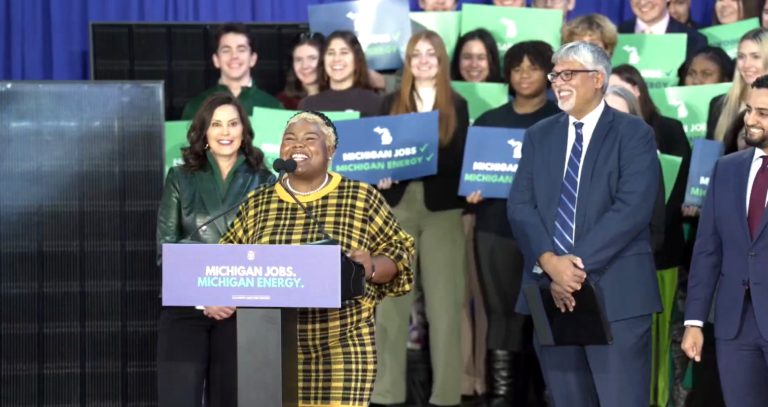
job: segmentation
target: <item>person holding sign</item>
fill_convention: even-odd
[[[668,33],[683,33],[687,34],[686,58],[690,56],[700,49],[706,46],[708,42],[706,37],[698,31],[679,22],[671,17],[667,8],[667,0],[630,0],[630,4],[635,17],[620,24],[618,32],[623,33],[653,34],[660,35]]]
[[[723,141],[726,132],[734,123],[746,100],[749,88],[756,78],[765,74],[768,63],[768,31],[757,28],[749,31],[742,36],[739,42],[736,63],[736,70],[738,74],[734,75],[732,87],[727,94],[711,99],[707,122],[707,131],[706,138],[719,141]]]
[[[229,23],[221,26],[217,29],[213,43],[215,51],[212,57],[214,66],[220,70],[221,76],[217,85],[208,89],[189,101],[184,108],[181,120],[192,120],[205,99],[215,92],[228,92],[237,97],[249,115],[254,106],[274,108],[283,108],[282,104],[274,97],[255,86],[251,73],[257,62],[258,56],[254,47],[254,43],[245,25],[238,23]]]
[[[451,64],[451,74],[453,80],[460,80],[470,82],[501,82],[501,76],[499,72],[500,65],[498,48],[494,39],[490,32],[484,29],[476,29],[461,36],[456,44],[455,50]]]
[[[369,185],[327,171],[338,141],[335,126],[325,115],[315,112],[300,112],[288,121],[280,147],[280,159],[296,161],[297,167],[272,188],[253,193],[242,206],[230,229],[221,239],[222,244],[308,244],[330,238],[338,242],[352,260],[364,266],[367,283],[363,298],[344,301],[340,309],[298,309],[298,372],[299,407],[329,406],[367,407],[374,381],[377,361],[374,337],[374,311],[376,304],[386,297],[402,296],[411,290],[413,279],[411,266],[415,253],[412,237],[403,231],[379,192]],[[315,219],[296,203],[288,191],[311,210]]]
[[[699,25],[696,21],[692,20],[690,11],[691,7],[691,0],[668,0],[668,9],[671,17],[687,26],[691,28],[698,29]]]
[[[498,220],[506,217],[506,199],[484,199],[479,191],[467,196],[467,203],[476,204],[476,216],[475,237],[479,267],[481,289],[489,324],[487,338],[490,406],[499,407],[526,404],[529,390],[528,385],[531,378],[538,375],[533,366],[529,366],[524,350],[530,346],[530,337],[525,337],[524,326],[527,318],[523,315],[516,313],[514,308],[520,288],[523,268],[523,258],[519,246],[508,223]],[[545,75],[552,70],[552,48],[544,41],[527,41],[515,44],[507,50],[504,58],[505,76],[515,97],[513,101],[484,113],[475,121],[474,126],[499,127],[525,129],[544,119],[560,112],[555,102],[547,99],[549,84]]]
[[[235,97],[227,93],[215,93],[205,101],[196,114],[187,135],[189,146],[183,149],[184,165],[172,167],[167,176],[159,209],[157,226],[158,262],[161,263],[162,244],[190,240],[203,243],[217,243],[237,213],[232,211],[209,225],[198,229],[199,225],[240,201],[251,191],[274,180],[274,176],[263,166],[263,152],[252,146],[253,134],[247,113]],[[211,406],[216,407],[237,407],[236,313],[234,307],[223,307],[207,305],[201,309],[190,307],[163,307],[158,326],[157,370],[158,406],[165,407]]]
[[[697,85],[721,83],[730,81],[733,76],[735,68],[733,61],[722,48],[718,47],[707,46],[696,53],[683,64],[678,72],[680,86],[693,86]]]
[[[486,355],[487,318],[485,314],[484,303],[478,282],[474,236],[475,214],[470,212],[463,215],[464,229],[466,236],[468,262],[467,291],[463,308],[462,329],[463,335],[462,339],[465,365],[463,369],[464,375],[462,394],[468,395],[485,393]],[[481,28],[466,33],[460,37],[456,45],[451,64],[452,79],[469,82],[501,82],[499,54],[497,44],[490,32]]]
[[[291,51],[292,61],[292,66],[287,75],[285,90],[276,96],[287,109],[296,110],[301,100],[306,97],[319,93],[319,83],[318,66],[323,45],[323,36],[319,34],[310,35],[306,33],[302,33]]]
[[[746,141],[750,148],[720,158],[711,177],[700,219],[689,277],[685,316],[685,332],[681,346],[690,359],[700,363],[704,346],[716,347],[718,369],[724,398],[728,406],[768,406],[768,303],[768,287],[764,283],[768,262],[768,234],[766,230],[766,194],[768,184],[768,76],[762,76],[753,81],[746,103]],[[715,302],[714,344],[705,344],[702,326],[708,317],[713,299]]]
[[[405,230],[414,236],[419,252],[419,266],[417,270],[417,283],[424,293],[426,313],[429,323],[430,351],[433,381],[430,403],[442,406],[459,405],[461,397],[462,362],[461,333],[461,316],[465,285],[466,254],[462,218],[465,202],[457,196],[468,123],[468,110],[466,101],[451,89],[449,75],[449,62],[442,38],[434,31],[423,31],[411,37],[408,43],[400,90],[386,96],[380,113],[394,115],[417,112],[437,111],[439,139],[438,170],[436,175],[406,182],[394,183],[390,180],[381,180],[379,186]],[[377,348],[380,364],[371,402],[382,404],[404,403],[406,396],[406,344],[408,340],[408,322],[414,295],[383,301],[377,309]]]
[[[599,406],[648,407],[651,365],[651,314],[661,309],[651,244],[649,227],[657,192],[660,174],[653,130],[639,118],[616,111],[605,105],[603,98],[611,68],[608,56],[600,47],[584,41],[563,45],[553,56],[554,68],[548,75],[563,113],[545,119],[528,129],[517,173],[508,200],[508,217],[524,258],[523,287],[548,287],[555,304],[563,313],[580,307],[573,294],[585,284],[591,285],[604,312],[613,340],[609,345],[571,346],[542,346],[534,339],[545,380],[552,400],[558,406]],[[531,307],[524,296],[518,296],[517,311],[529,314]]]
[[[299,104],[299,110],[328,111],[341,111],[354,110],[360,112],[361,117],[373,116],[378,112],[381,102],[381,97],[370,88],[369,72],[363,48],[354,33],[347,31],[335,31],[327,37],[323,53],[320,76],[320,93],[306,97]]]

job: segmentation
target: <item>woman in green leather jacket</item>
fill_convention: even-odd
[[[249,192],[274,180],[274,176],[263,166],[263,152],[252,146],[253,132],[247,116],[237,99],[228,94],[218,93],[209,97],[194,117],[187,135],[189,146],[182,149],[184,164],[171,169],[167,176],[159,210],[157,231],[158,249],[158,261],[161,262],[161,244],[190,240],[206,243],[217,243],[238,212],[234,209],[204,227],[200,225],[241,201]],[[236,324],[234,307],[206,306],[202,307],[163,307],[159,323],[157,359],[159,407],[178,407],[202,406],[221,407],[237,407],[236,368]]]

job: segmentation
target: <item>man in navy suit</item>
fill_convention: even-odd
[[[508,214],[512,229],[522,249],[525,263],[522,286],[537,284],[548,286],[556,304],[564,313],[579,306],[571,295],[588,280],[593,284],[609,321],[614,340],[609,346],[536,346],[544,377],[555,406],[599,406],[648,407],[651,366],[651,314],[661,309],[649,228],[660,176],[654,132],[639,118],[616,111],[606,105],[603,98],[611,68],[609,58],[601,48],[587,42],[574,42],[562,46],[553,57],[554,70],[548,75],[562,113],[541,121],[527,130],[518,169],[508,200]],[[530,313],[524,296],[520,294],[517,308],[520,313]]]
[[[768,188],[768,87],[768,76],[762,76],[754,81],[747,100],[745,118],[745,141],[751,148],[727,155],[719,160],[712,175],[700,218],[689,277],[685,316],[686,328],[681,347],[691,359],[700,361],[704,341],[701,327],[709,314],[712,301],[717,290],[715,308],[715,342],[718,366],[724,399],[728,406],[749,407],[768,406],[768,239],[766,207],[766,192]]]
[[[670,16],[667,6],[667,0],[630,0],[632,10],[636,18],[626,21],[619,25],[618,29],[620,33],[638,33],[653,34],[682,33],[687,34],[687,42],[686,59],[692,56],[699,50],[707,46],[708,42],[705,36],[700,33],[696,30],[676,20]]]

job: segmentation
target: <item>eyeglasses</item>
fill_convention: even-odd
[[[555,82],[559,76],[564,82],[568,82],[572,79],[574,74],[579,73],[586,73],[597,72],[597,70],[587,70],[581,69],[583,70],[565,70],[560,72],[554,71],[547,74],[547,79],[551,82]]]

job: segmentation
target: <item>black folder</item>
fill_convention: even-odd
[[[606,345],[612,343],[612,336],[609,325],[602,307],[598,300],[594,286],[588,281],[582,285],[582,289],[573,293],[576,304],[573,311],[562,312],[556,307],[549,288],[549,283],[545,286],[537,284],[523,287],[523,291],[531,312],[538,341],[542,346],[597,345]]]
[[[364,296],[366,283],[365,277],[365,270],[362,264],[352,261],[347,255],[342,252],[341,255],[341,300],[344,301],[360,298]],[[308,243],[312,245],[339,245],[338,242],[332,239],[324,239]]]

